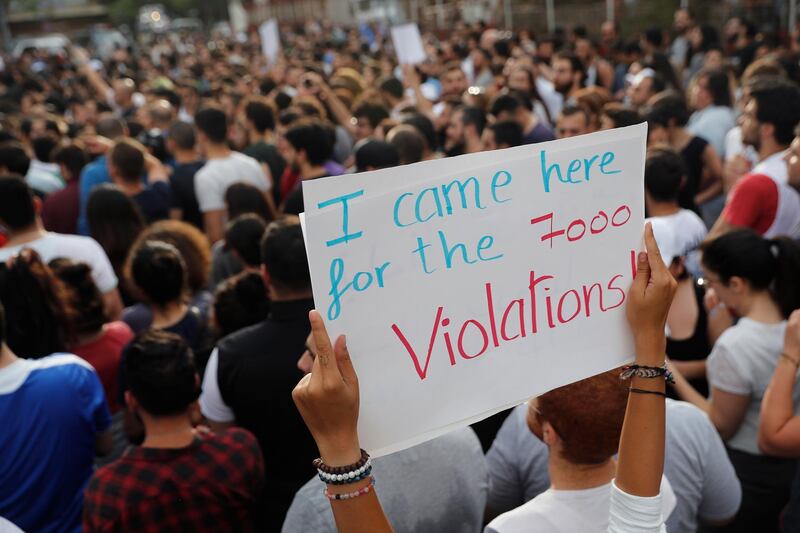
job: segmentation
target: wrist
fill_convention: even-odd
[[[358,462],[361,457],[361,449],[357,439],[354,439],[349,442],[337,444],[329,443],[318,443],[320,456],[324,463],[333,467],[347,466]]]

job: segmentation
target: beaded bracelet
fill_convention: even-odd
[[[631,377],[654,378],[663,376],[667,383],[674,384],[674,380],[672,372],[670,371],[666,364],[657,367],[633,364],[633,365],[624,366],[620,375],[620,379],[625,380],[630,379]]]
[[[368,485],[356,491],[348,493],[333,494],[329,492],[327,488],[323,491],[326,498],[332,501],[345,500],[354,498],[368,494],[375,484],[375,478],[370,475],[370,481]]]
[[[351,484],[366,478],[372,473],[372,463],[368,460],[366,464],[355,470],[341,474],[331,474],[318,470],[318,476],[321,481],[327,484],[338,485]]]
[[[317,458],[313,462],[314,467],[319,471],[331,474],[344,474],[358,469],[365,465],[369,459],[369,455],[365,450],[361,449],[361,456],[358,462],[350,465],[335,467],[330,466],[324,463],[321,458]]]
[[[780,357],[785,359],[789,361],[796,367],[800,367],[800,360],[789,355],[785,352],[780,353]]]

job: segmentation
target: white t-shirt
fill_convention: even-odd
[[[752,398],[744,418],[735,435],[726,442],[730,448],[761,456],[757,443],[757,439],[762,398],[775,370],[779,356],[782,351],[786,321],[775,324],[766,324],[757,322],[748,318],[742,318],[736,325],[726,330],[718,339],[707,361],[707,378],[711,387],[726,392]],[[795,413],[800,407],[800,388],[795,387],[793,397]]]
[[[581,490],[561,490],[549,489],[524,505],[497,517],[486,528],[485,533],[572,533],[576,532],[589,533],[604,533],[608,530],[611,504],[612,482],[597,487]],[[663,525],[663,521],[674,509],[676,502],[675,496],[666,478],[662,477],[660,493],[662,523],[660,531],[666,531]]]
[[[781,151],[769,156],[757,164],[750,173],[755,174],[763,174],[768,176],[780,184],[788,184],[788,168],[786,163],[784,160],[785,151]]]
[[[229,186],[235,183],[244,182],[253,185],[262,191],[270,191],[272,184],[269,176],[265,174],[264,168],[253,158],[235,151],[225,158],[208,160],[204,166],[196,172],[194,184],[195,192],[199,207],[201,212],[206,212],[220,210],[225,208],[224,196]]]
[[[93,239],[89,237],[49,232],[41,238],[16,246],[0,248],[0,262],[3,262],[24,248],[29,248],[35,250],[46,264],[57,258],[68,258],[78,262],[83,262],[90,266],[94,281],[101,293],[109,292],[117,287],[118,280],[103,248]]]

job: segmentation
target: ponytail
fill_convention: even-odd
[[[800,306],[800,246],[785,236],[767,240],[748,228],[728,233],[702,246],[703,255],[702,262],[704,266],[719,275],[721,281],[727,284],[732,277],[739,277],[747,281],[753,290],[768,291],[784,317],[788,318],[792,311]]]
[[[800,308],[800,245],[787,237],[777,237],[768,241],[770,252],[776,260],[776,268],[773,283],[770,290],[784,317],[788,319],[789,315],[796,309]]]

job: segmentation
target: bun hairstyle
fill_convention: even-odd
[[[784,317],[788,318],[792,311],[800,307],[800,246],[786,236],[768,239],[762,237],[752,230],[747,229],[730,232],[702,246],[703,255],[702,262],[705,267],[719,275],[721,281],[726,284],[735,276],[746,280],[754,290],[768,290]]]
[[[75,328],[77,334],[93,334],[98,332],[108,320],[101,294],[91,275],[91,269],[87,264],[60,257],[50,262],[50,267],[58,278],[64,283],[71,294],[70,301],[76,313]]]

